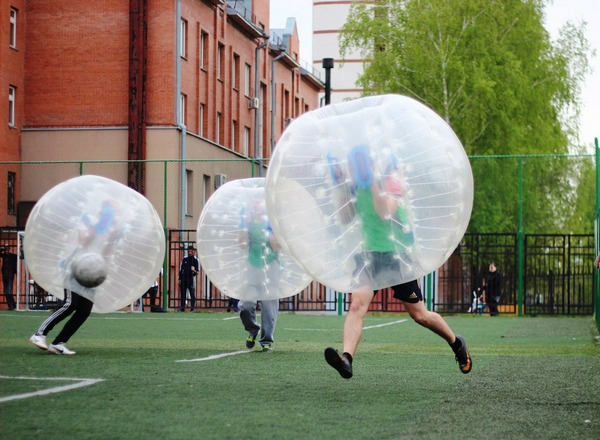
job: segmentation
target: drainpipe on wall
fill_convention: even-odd
[[[129,72],[128,111],[128,159],[132,162],[128,162],[128,186],[142,194],[145,194],[145,163],[140,161],[146,159],[146,119],[146,91],[147,19],[146,0],[130,0],[129,5]]]
[[[260,57],[260,50],[268,44],[270,36],[265,34],[263,36],[264,40],[261,44],[256,47],[255,52],[255,98],[260,99],[259,93],[260,91],[259,65]],[[258,174],[259,177],[262,176],[262,151],[259,157],[258,155],[259,141],[259,117],[260,105],[255,108],[254,133],[254,158],[260,160]]]
[[[177,128],[180,132],[180,156],[181,160],[180,167],[180,186],[181,190],[180,205],[180,229],[185,231],[186,227],[185,219],[186,215],[187,187],[186,170],[186,128],[182,121],[181,94],[181,39],[179,38],[181,31],[181,0],[178,0],[176,10],[176,62],[176,94],[175,99],[177,124]]]
[[[271,140],[270,144],[271,150],[271,156],[273,152],[275,147],[275,128],[276,102],[275,67],[275,63],[280,59],[285,56],[285,52],[283,52],[273,59],[271,65],[271,115]]]

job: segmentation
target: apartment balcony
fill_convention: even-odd
[[[227,1],[227,14],[229,19],[250,35],[256,38],[266,37],[267,35],[264,30],[260,26],[256,17],[249,9],[244,6],[244,2],[240,0]]]
[[[203,0],[207,3],[217,6],[224,7],[225,5],[225,0]]]

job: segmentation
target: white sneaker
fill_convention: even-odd
[[[46,340],[46,336],[42,335],[38,335],[37,333],[33,335],[32,335],[29,341],[41,349],[47,350],[48,346]]]
[[[68,349],[64,344],[65,343],[61,343],[57,344],[50,344],[48,348],[48,351],[55,354],[64,355],[72,355],[76,354],[76,352]]]

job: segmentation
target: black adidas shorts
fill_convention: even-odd
[[[415,280],[409,282],[397,285],[391,287],[394,292],[394,298],[398,299],[405,302],[415,304],[423,300],[422,292],[417,281]]]

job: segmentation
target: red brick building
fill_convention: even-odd
[[[0,87],[5,98],[0,101],[0,162],[19,161],[23,164],[0,164],[0,226],[22,226],[28,210],[49,188],[74,175],[72,167],[29,165],[27,161],[184,160],[168,167],[168,188],[164,194],[163,166],[114,163],[96,166],[93,171],[128,185],[144,193],[161,213],[166,203],[168,214],[165,227],[195,229],[203,202],[214,190],[217,173],[206,174],[193,159],[269,158],[273,146],[290,119],[319,106],[318,94],[325,86],[320,79],[300,65],[298,36],[294,20],[289,20],[286,29],[269,33],[269,0],[99,0],[91,2],[6,0],[0,4]],[[245,176],[243,172],[229,169],[227,180]],[[189,206],[191,193],[201,200]]]
[[[20,14],[25,5],[25,0],[7,2],[3,2],[0,11],[0,62],[0,85],[2,92],[0,104],[0,162],[15,162],[20,160],[20,131],[24,118],[24,105],[16,105],[23,98],[25,69],[25,27],[21,25],[22,21]],[[0,225],[15,226],[18,201],[18,191],[20,187],[20,166],[16,164],[0,164]]]

